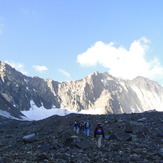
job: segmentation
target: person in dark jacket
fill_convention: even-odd
[[[80,123],[79,122],[75,120],[73,125],[74,129],[74,133],[75,131],[78,135],[79,133]]]
[[[104,140],[105,136],[104,131],[102,125],[101,127],[101,123],[98,123],[94,131],[94,136],[96,139],[98,148],[100,148],[102,143],[102,137]]]

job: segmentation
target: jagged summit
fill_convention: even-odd
[[[69,82],[59,82],[49,79],[44,79],[37,77],[28,77],[17,71],[13,68],[4,62],[0,62],[0,100],[4,102],[0,104],[0,109],[9,112],[13,116],[13,110],[17,110],[17,117],[20,117],[22,111],[26,111],[30,110],[34,106],[38,108],[52,109],[53,108],[62,108],[73,111],[90,111],[95,112],[99,114],[116,113],[116,114],[123,113],[141,112],[155,109],[163,112],[163,89],[158,83],[142,77],[138,77],[132,80],[125,80],[114,77],[107,73],[99,73],[98,71],[91,74],[80,80],[73,81]]]
[[[25,76],[20,72],[18,71],[14,68],[8,64],[4,62],[0,61],[0,75],[16,75],[14,74],[21,76]]]

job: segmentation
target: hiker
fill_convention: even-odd
[[[86,122],[81,122],[80,125],[80,133],[84,135],[85,123]]]
[[[80,125],[78,121],[75,120],[74,123],[73,127],[74,125],[74,130],[78,135],[79,133],[79,129]]]
[[[85,137],[86,136],[90,136],[90,121],[88,119],[85,123],[84,132]]]
[[[94,131],[94,137],[95,137],[97,141],[97,145],[99,149],[101,147],[102,137],[104,140],[105,137],[103,127],[102,128],[101,123],[98,123]]]

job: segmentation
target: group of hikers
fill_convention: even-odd
[[[90,121],[88,120],[80,122],[79,122],[75,120],[73,124],[71,125],[73,125],[73,129],[76,134],[83,134],[85,136],[90,136]],[[98,148],[102,147],[101,146],[102,138],[104,139],[105,135],[104,132],[103,127],[102,127],[100,122],[98,122],[98,123],[94,130],[94,138],[96,138]]]

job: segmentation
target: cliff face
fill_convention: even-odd
[[[94,109],[99,108],[101,111],[101,113],[122,113],[141,112],[149,110],[157,109],[161,110],[163,107],[163,88],[157,83],[148,79],[142,77],[138,77],[133,80],[124,80],[116,78],[112,76],[107,73],[100,73],[96,72],[80,80],[68,82],[62,82],[62,83],[48,79],[42,79],[38,77],[28,77],[22,74],[14,69],[4,62],[0,62],[0,110],[7,111],[12,115],[16,117],[20,117],[22,115],[20,111],[27,110],[31,109],[31,101],[33,101],[38,108],[42,106],[47,109],[51,109],[53,107],[60,108],[64,108],[77,111]]]
[[[53,89],[55,89],[55,85],[58,83],[50,80],[46,80],[36,77],[31,78],[24,75],[17,71],[13,68],[6,64],[2,62],[0,62],[0,96],[1,102],[2,100],[4,104],[2,106],[2,102],[0,105],[0,109],[6,111],[6,110],[13,115],[9,110],[13,110],[17,112],[17,116],[19,116],[19,112],[23,110],[28,110],[32,106],[31,105],[30,101],[34,101],[37,107],[43,106],[48,109],[52,108],[53,104],[54,105],[59,108],[59,104],[57,98],[53,93]]]
[[[59,88],[58,96],[62,97],[61,105],[65,106],[68,108],[80,111],[80,110],[85,109],[90,109],[101,108],[101,113],[124,113],[141,112],[156,109],[161,110],[163,107],[163,88],[157,83],[148,79],[142,77],[138,77],[133,80],[126,80],[118,79],[106,73],[100,73],[96,72],[96,73],[90,75],[79,81],[68,82],[66,83],[60,83]]]

